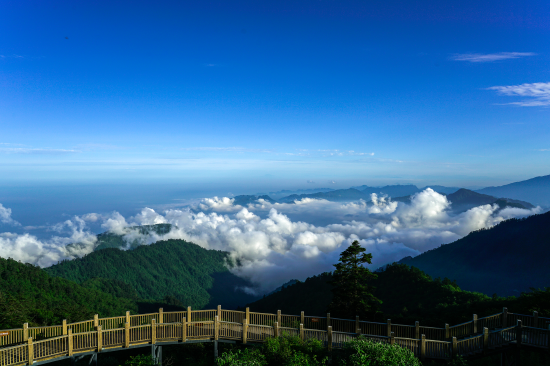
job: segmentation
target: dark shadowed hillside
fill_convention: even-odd
[[[382,300],[380,312],[368,320],[385,321],[389,318],[395,323],[412,324],[417,320],[426,325],[441,327],[446,323],[458,324],[471,319],[472,314],[476,313],[481,317],[502,311],[502,307],[509,307],[510,311],[528,314],[535,310],[542,314],[550,315],[550,289],[526,293],[517,298],[490,297],[484,294],[465,291],[459,288],[455,281],[431,277],[417,268],[399,264],[388,265],[385,271],[377,273],[378,278],[372,282],[375,296]],[[308,278],[306,281],[293,284],[248,305],[251,311],[273,313],[280,309],[283,314],[299,314],[303,311],[308,315],[325,316],[328,306],[332,299],[331,284],[332,275],[328,272]],[[338,317],[337,313],[332,313],[331,317]]]
[[[460,287],[466,290],[483,292],[490,295],[495,293],[501,296],[518,295],[532,287],[540,288],[550,286],[549,260],[550,256],[550,213],[536,215],[523,219],[512,219],[501,223],[493,228],[474,232],[455,242],[424,253],[414,258],[400,261],[406,264],[417,267],[434,277],[446,277],[455,279]]]

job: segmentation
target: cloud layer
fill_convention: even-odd
[[[0,234],[0,251],[2,255],[42,266],[49,266],[64,258],[74,258],[92,252],[97,243],[96,238],[87,228],[87,223],[100,223],[103,229],[124,236],[125,242],[148,244],[165,239],[184,239],[205,248],[228,251],[233,259],[238,259],[242,265],[233,269],[234,273],[253,282],[256,286],[246,291],[261,293],[269,291],[292,278],[303,279],[308,276],[332,270],[341,253],[352,241],[357,240],[373,255],[372,269],[409,255],[414,256],[422,252],[456,240],[475,230],[492,226],[508,218],[526,216],[540,212],[539,208],[532,210],[509,208],[501,210],[495,205],[483,205],[454,216],[450,213],[451,202],[445,197],[428,188],[414,196],[409,204],[393,202],[389,198],[372,195],[369,203],[364,201],[341,203],[307,198],[290,204],[270,203],[262,200],[244,207],[234,204],[234,199],[213,197],[205,199],[184,209],[170,209],[160,213],[146,207],[133,217],[126,218],[116,212],[106,215],[93,213],[74,218],[52,227],[58,235],[44,242],[29,234],[22,235],[7,233]],[[159,235],[153,232],[144,234],[132,226],[159,224],[169,223],[174,225],[169,233]],[[8,215],[0,216],[10,218],[11,211],[0,206]]]

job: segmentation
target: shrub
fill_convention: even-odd
[[[230,350],[222,354],[217,360],[217,366],[261,366],[268,365],[265,356],[257,349],[253,349],[247,348],[243,350],[239,349],[234,352]]]
[[[345,343],[344,348],[344,356],[340,363],[341,365],[350,366],[421,366],[420,362],[411,351],[397,345],[392,345],[376,342],[361,336],[353,340]]]
[[[150,366],[154,365],[152,357],[149,355],[139,355],[135,356],[130,356],[130,359],[126,360],[124,365],[127,366]]]

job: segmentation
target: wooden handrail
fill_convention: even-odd
[[[465,339],[430,339],[424,334],[424,330],[441,330],[443,335],[446,328],[426,327],[420,326],[418,322],[414,325],[392,324],[390,320],[386,323],[379,323],[345,319],[331,318],[331,324],[322,329],[306,328],[302,322],[299,328],[279,326],[278,321],[271,325],[250,323],[244,316],[242,323],[228,321],[218,318],[218,314],[230,312],[219,307],[215,310],[190,310],[178,313],[197,314],[208,312],[216,314],[213,320],[191,321],[183,316],[183,322],[156,323],[156,318],[163,312],[136,315],[132,317],[147,316],[152,317],[151,324],[137,325],[132,326],[128,321],[120,328],[105,330],[99,325],[90,330],[74,332],[71,326],[85,324],[94,321],[90,320],[68,324],[68,334],[51,337],[37,341],[35,337],[28,336],[26,340],[16,338],[17,345],[4,345],[0,350],[0,366],[20,365],[58,357],[64,357],[90,350],[98,352],[107,348],[126,348],[136,344],[176,341],[184,343],[190,340],[203,340],[234,339],[234,336],[227,338],[221,330],[225,326],[230,325],[232,330],[241,333],[243,342],[262,342],[266,337],[279,336],[285,332],[298,335],[303,339],[313,337],[324,342],[329,349],[338,348],[345,342],[357,336],[361,329],[356,327],[355,332],[334,330],[335,321],[346,321],[352,324],[370,324],[380,326],[370,328],[386,334],[365,334],[365,337],[392,344],[398,344],[409,349],[421,358],[441,358],[450,352],[467,355],[485,352],[489,347],[501,346],[517,341],[529,346],[546,348],[550,348],[550,329],[535,327],[521,327],[521,320],[518,325],[490,331],[485,327],[481,330],[481,334],[471,334]],[[41,330],[58,329],[60,325],[41,327],[28,327],[6,330],[19,334],[23,331],[42,336]],[[403,337],[395,337],[394,329],[416,329],[417,338]],[[477,321],[506,314],[504,312],[486,317],[467,322],[450,327],[454,328],[470,325]],[[247,315],[264,315],[278,319],[282,314],[271,314],[257,313],[246,311]],[[303,312],[299,319],[327,319],[328,317],[303,316]],[[126,319],[130,316],[97,319],[96,322],[113,319]],[[506,313],[513,316],[525,316],[521,314]],[[523,334],[522,339],[517,339],[519,334]],[[178,312],[166,312],[165,315]]]

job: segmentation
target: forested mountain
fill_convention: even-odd
[[[377,273],[378,278],[371,282],[375,288],[374,295],[383,301],[379,313],[366,320],[384,322],[389,319],[396,323],[414,324],[418,319],[423,325],[442,327],[445,323],[456,324],[470,320],[473,313],[483,316],[500,312],[504,306],[509,307],[510,311],[528,314],[535,310],[542,314],[550,315],[550,290],[534,291],[517,298],[490,297],[485,294],[462,291],[454,280],[436,278],[435,280],[419,269],[400,264],[388,265],[385,271]],[[251,311],[274,313],[279,309],[284,314],[299,314],[302,310],[307,315],[325,316],[328,306],[332,299],[331,285],[332,273],[324,273],[282,289],[248,305]],[[332,313],[331,317],[338,317],[337,313]]]
[[[137,238],[130,242],[125,241],[122,235],[109,232],[98,234],[97,237],[98,241],[95,251],[108,248],[117,248],[134,249],[141,245],[146,244],[146,243]],[[146,225],[129,227],[125,230],[129,231],[136,230],[144,237],[150,233],[154,233],[161,235],[168,233],[172,229],[172,224],[156,224],[154,225]]]
[[[478,192],[499,197],[508,197],[516,199],[528,201],[534,204],[543,206],[550,207],[550,175],[547,175],[505,185],[496,187],[487,187],[476,191]]]
[[[23,323],[28,322],[30,326],[41,325],[61,324],[62,320],[66,319],[70,322],[91,319],[95,313],[105,317],[124,314],[128,310],[138,312],[138,306],[134,299],[120,298],[99,290],[99,287],[109,286],[112,292],[123,294],[117,283],[109,283],[105,280],[103,286],[91,283],[81,285],[65,279],[50,276],[46,271],[30,264],[24,264],[11,259],[0,258],[0,329],[21,328]]]
[[[82,258],[64,261],[44,270],[53,276],[62,277],[82,284],[96,277],[122,281],[135,290],[140,298],[151,300],[160,300],[172,295],[185,306],[200,308],[221,304],[226,308],[234,308],[255,298],[235,289],[239,287],[250,286],[248,282],[232,274],[227,268],[228,252],[204,249],[197,245],[181,240],[168,240],[149,245],[142,245],[131,251],[125,251],[113,248],[96,251]]]
[[[470,291],[477,291],[491,295],[495,293],[502,296],[517,295],[531,287],[539,288],[550,286],[550,275],[548,259],[550,255],[550,212],[544,214],[531,216],[524,219],[511,219],[503,222],[492,228],[473,232],[459,240],[424,253],[414,258],[405,259],[399,262],[417,267],[434,277],[448,277],[456,280],[460,287]]]
[[[247,206],[248,204],[255,203],[260,199],[264,199],[262,200],[272,203],[273,203],[277,202],[267,195],[258,195],[260,196],[252,195],[240,195],[234,197],[234,201],[233,204],[236,205]]]

